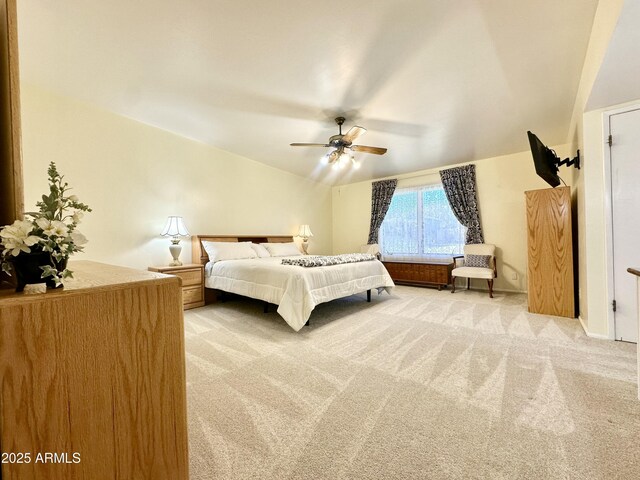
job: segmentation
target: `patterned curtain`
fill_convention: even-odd
[[[378,240],[379,230],[387,212],[397,185],[397,179],[372,182],[372,198],[371,213],[370,230],[367,244],[377,244]]]
[[[440,175],[446,196],[453,212],[459,222],[467,228],[466,239],[467,244],[485,243],[480,222],[476,191],[475,164],[440,171]]]

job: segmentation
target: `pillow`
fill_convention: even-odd
[[[263,258],[271,256],[268,250],[263,246],[259,244],[254,243],[250,243],[250,245],[256,253],[259,258]]]
[[[477,255],[470,254],[466,255],[465,254],[464,267],[470,267],[491,268],[490,263],[491,255]]]
[[[290,242],[286,243],[261,243],[261,245],[265,247],[272,257],[289,256],[299,256],[303,254],[300,251],[295,242]]]
[[[257,258],[258,255],[248,242],[243,242],[239,243],[233,242],[220,242],[202,241],[202,245],[209,257],[209,261],[214,263],[220,261],[226,260],[245,259]]]

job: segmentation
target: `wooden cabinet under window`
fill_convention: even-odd
[[[383,261],[383,263],[395,283],[408,285],[437,287],[438,290],[451,284],[451,273],[453,268],[453,264],[452,260],[444,260],[440,262],[433,261],[421,263],[415,262],[403,262]]]
[[[83,261],[70,263],[75,279],[66,280],[64,288],[31,294],[0,291],[0,436],[2,452],[29,454],[29,462],[2,464],[0,478],[14,480],[147,479],[186,480],[188,476],[185,363],[183,315],[179,278],[154,273]],[[38,455],[56,454],[58,462],[36,462]]]

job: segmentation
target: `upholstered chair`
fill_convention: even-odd
[[[493,298],[493,286],[494,278],[497,278],[497,273],[495,253],[495,245],[489,244],[468,244],[464,246],[464,256],[454,257],[454,268],[452,271],[452,282],[453,284],[452,293],[455,293],[455,279],[458,277],[467,277],[467,290],[470,286],[470,279],[486,279],[488,284],[490,298]]]

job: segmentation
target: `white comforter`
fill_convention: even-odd
[[[394,284],[383,264],[377,260],[320,267],[302,267],[281,264],[282,257],[219,261],[214,264],[208,263],[205,270],[205,286],[249,297],[263,300],[278,305],[278,312],[296,332],[305,325],[315,305],[375,288],[384,288],[389,292]]]

